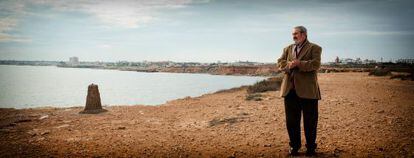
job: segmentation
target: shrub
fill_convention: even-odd
[[[391,74],[391,71],[388,69],[376,68],[378,69],[374,69],[368,73],[370,74],[368,75],[381,76],[386,76]]]
[[[393,72],[392,71],[390,79],[395,79],[408,80],[413,78],[412,75],[414,74],[409,73]]]
[[[247,93],[246,100],[250,101],[248,100],[260,101],[263,99],[261,97],[263,96],[259,93],[249,93],[248,95]]]
[[[259,93],[269,91],[275,91],[280,89],[281,81],[282,81],[282,77],[279,76],[279,77],[268,78],[268,79],[257,82],[253,85],[249,86],[247,89],[247,91],[249,94],[254,93]]]

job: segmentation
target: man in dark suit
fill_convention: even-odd
[[[317,72],[320,67],[322,48],[316,44],[309,42],[307,38],[307,29],[301,25],[293,28],[292,36],[293,36],[294,43],[284,48],[281,57],[278,59],[277,64],[279,70],[284,72],[284,77],[281,85],[280,96],[284,97],[284,101],[286,118],[286,125],[290,141],[289,143],[290,147],[289,152],[290,155],[298,155],[298,152],[301,147],[300,122],[302,113],[303,111],[304,128],[306,140],[306,148],[307,146],[306,156],[312,156],[316,155],[316,138],[318,114],[318,101],[321,97],[317,76]]]

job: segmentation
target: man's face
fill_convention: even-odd
[[[300,43],[304,41],[306,37],[305,33],[301,33],[298,29],[293,29],[292,36],[295,43],[296,44]]]

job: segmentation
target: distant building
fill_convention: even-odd
[[[342,59],[341,62],[341,63],[346,64],[353,64],[355,62],[354,59],[348,58],[344,58],[346,59]]]
[[[340,63],[339,57],[337,56],[335,60],[335,63],[338,64]]]
[[[366,59],[362,61],[362,64],[373,64],[377,63],[376,60],[372,60]]]
[[[362,64],[362,62],[361,58],[357,57],[359,58],[356,58],[355,63],[358,64]]]
[[[414,64],[414,59],[400,59],[396,60],[396,63],[401,63]]]
[[[233,63],[230,65],[237,66],[248,66],[259,65],[259,63],[257,62],[241,61],[238,61]]]
[[[70,57],[69,60],[69,64],[74,65],[79,65],[79,58],[77,57]]]
[[[367,59],[363,60],[360,58],[359,57],[355,59],[349,58],[342,58],[342,59],[338,57],[336,57],[334,62],[329,62],[330,65],[353,65],[370,64],[375,64],[376,62],[375,60],[371,60]]]

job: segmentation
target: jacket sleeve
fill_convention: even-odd
[[[311,60],[301,60],[299,66],[298,64],[299,71],[307,72],[311,71],[315,71],[319,69],[321,64],[321,56],[322,48],[319,46],[315,45],[311,50],[311,54],[312,58]]]
[[[287,64],[287,48],[285,48],[284,47],[283,52],[280,58],[278,58],[277,62],[277,66],[278,70],[282,70],[286,68]]]

